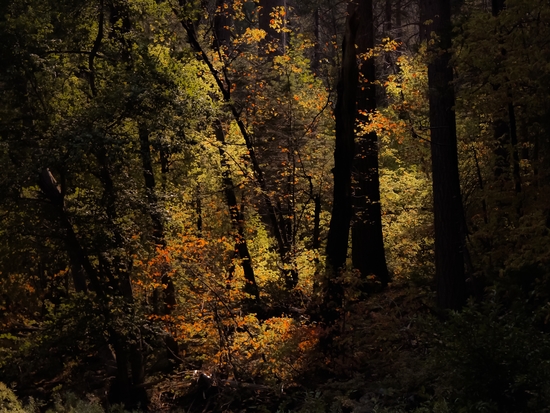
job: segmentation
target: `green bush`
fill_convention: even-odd
[[[465,412],[544,412],[550,404],[550,339],[546,333],[537,328],[536,316],[531,313],[506,310],[495,298],[480,305],[470,304],[460,313],[453,314],[448,322],[443,325],[440,333],[434,343],[436,347],[432,355],[437,375],[434,400],[444,398],[451,407],[450,411]]]
[[[26,413],[17,397],[13,391],[7,387],[4,383],[0,382],[0,413]]]

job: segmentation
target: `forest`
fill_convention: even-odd
[[[535,0],[0,0],[0,413],[248,412],[309,413],[549,412],[550,403],[550,2]]]

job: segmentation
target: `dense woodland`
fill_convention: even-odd
[[[0,1],[0,412],[342,412],[549,412],[550,395],[550,2],[540,0],[17,0]]]

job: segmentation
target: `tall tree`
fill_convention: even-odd
[[[231,174],[230,166],[226,150],[225,134],[224,127],[221,120],[217,119],[213,121],[213,127],[216,138],[220,145],[219,150],[221,162],[224,191],[233,229],[235,233],[235,251],[238,255],[240,259],[244,274],[245,282],[244,291],[252,297],[257,308],[259,303],[260,297],[252,264],[252,259],[249,250],[245,232],[244,215],[238,205],[235,187]],[[216,5],[217,8],[214,20],[214,48],[223,58],[227,52],[230,45],[231,33],[229,28],[232,20],[232,14],[230,13],[232,1],[224,0],[217,0]]]
[[[197,56],[204,61],[214,79],[222,98],[224,108],[230,111],[244,140],[248,152],[248,156],[253,172],[256,183],[261,190],[261,198],[267,218],[270,224],[272,233],[277,243],[277,250],[282,263],[284,278],[289,289],[294,287],[298,281],[298,273],[295,265],[292,261],[292,236],[288,230],[288,220],[281,211],[280,204],[273,195],[275,191],[270,185],[270,175],[268,174],[257,149],[255,136],[250,130],[246,122],[246,117],[242,109],[243,102],[237,100],[233,94],[232,86],[234,81],[230,74],[235,70],[230,67],[231,59],[225,59],[220,72],[216,67],[208,52],[200,42],[194,21],[189,19],[183,9],[175,11],[183,28],[187,33],[189,42],[192,48],[197,52]],[[266,10],[269,5],[265,3]],[[185,5],[185,1],[180,2]]]
[[[454,110],[455,98],[453,83],[453,70],[450,65],[452,41],[451,6],[450,0],[421,0],[421,16],[424,23],[424,37],[428,39],[429,51],[428,77],[429,91],[429,109],[432,163],[434,207],[436,280],[437,286],[437,303],[441,308],[459,310],[465,301],[464,240],[465,235],[463,207],[460,186],[458,166],[456,119]]]
[[[358,269],[363,277],[374,275],[383,286],[389,282],[389,276],[386,262],[382,229],[378,156],[378,141],[376,132],[356,133],[356,153],[353,165],[353,202],[352,245],[352,259],[354,268]],[[375,65],[374,57],[365,58],[374,47],[374,29],[373,6],[372,0],[356,0],[350,3],[355,3],[356,10],[362,21],[358,29],[356,44],[359,57],[359,83],[357,93],[357,118],[359,122],[368,123],[376,110]],[[390,22],[391,20],[391,3],[387,1],[390,6]],[[360,132],[360,125],[357,125],[357,132]]]
[[[333,174],[334,178],[332,209],[326,248],[327,266],[324,283],[323,300],[321,310],[322,316],[328,324],[334,322],[338,317],[338,312],[343,300],[343,289],[342,284],[337,282],[338,275],[345,269],[349,242],[349,235],[352,216],[352,168],[355,152],[355,139],[356,105],[358,82],[358,72],[356,49],[356,40],[359,23],[359,17],[353,1],[348,4],[345,33],[342,45],[342,61],[337,88],[337,100],[334,112],[336,127]]]

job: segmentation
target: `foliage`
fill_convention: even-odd
[[[433,272],[433,247],[431,175],[431,168],[429,164],[429,148],[424,133],[427,122],[426,104],[427,100],[427,73],[424,52],[420,52],[412,58],[405,55],[398,58],[396,64],[399,69],[398,74],[391,74],[383,84],[388,100],[387,106],[373,115],[370,123],[363,126],[365,132],[375,131],[380,138],[380,155],[381,171],[380,175],[385,241],[388,253],[388,264],[396,278],[418,278]]]
[[[385,412],[546,411],[549,400],[550,251],[549,170],[549,5],[536,0],[509,0],[497,16],[478,1],[465,1],[455,15],[454,56],[459,162],[465,214],[468,285],[473,299],[461,313],[443,314],[433,307],[434,240],[426,46],[408,23],[376,36],[380,45],[360,59],[373,58],[377,64],[379,108],[358,125],[358,135],[376,131],[379,141],[380,185],[386,253],[394,281],[387,290],[365,294],[355,271],[342,272],[335,282],[345,290],[337,321],[331,327],[320,322],[321,279],[325,271],[325,243],[330,220],[335,125],[333,115],[346,4],[326,0],[304,1],[292,8],[273,1],[54,1],[12,0],[4,3],[0,20],[0,166],[0,379],[17,391],[0,383],[0,411],[102,412],[138,408],[131,400],[113,400],[120,377],[149,396],[151,412],[182,408],[186,411]],[[389,0],[391,18],[417,21],[416,8]],[[274,3],[269,27],[260,27],[258,5]],[[251,268],[259,295],[249,294],[246,264]],[[223,47],[214,46],[218,30],[229,32]],[[216,27],[223,12],[228,26]],[[294,271],[297,280],[290,286],[287,275]],[[43,183],[45,171],[52,180],[48,188]],[[496,126],[509,125],[501,137]],[[270,41],[271,31],[285,37]],[[250,256],[239,255],[244,243]],[[43,399],[26,405],[19,400]],[[375,14],[384,16],[380,2]]]
[[[440,397],[445,397],[452,411],[492,411],[505,412],[528,411],[546,411],[550,394],[547,387],[550,361],[550,343],[547,336],[540,328],[531,314],[518,311],[507,310],[495,299],[478,306],[472,305],[459,314],[453,315],[450,321],[444,326],[439,339],[441,343],[435,354],[437,368],[440,373],[438,391]]]
[[[0,413],[24,413],[25,411],[22,406],[14,392],[10,389],[3,383],[0,382]]]

